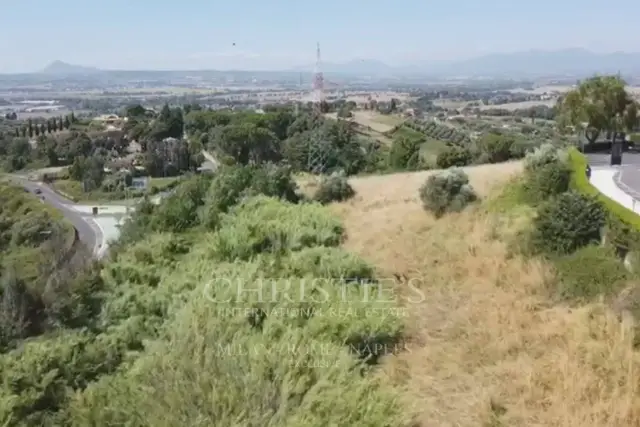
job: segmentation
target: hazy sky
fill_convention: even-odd
[[[581,47],[599,51],[640,51],[640,44],[636,35],[640,4],[638,0],[538,0],[534,2],[513,0],[327,0],[314,2],[302,0],[109,0],[105,1],[69,0],[0,0],[2,4],[0,16],[0,72],[29,72],[41,69],[53,60],[110,69],[278,69],[313,63],[316,41],[320,41],[324,61],[341,62],[357,58],[372,58],[399,65],[422,60],[465,58],[493,52]]]

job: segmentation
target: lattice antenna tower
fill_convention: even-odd
[[[314,71],[312,87],[313,91],[313,97],[314,107],[320,110],[320,105],[324,100],[324,78],[322,70],[321,61],[321,55],[320,46],[318,42],[316,53],[316,61]]]
[[[322,104],[324,101],[324,78],[321,65],[321,54],[319,42],[317,43],[316,60],[312,82],[312,98],[314,115],[321,116],[322,112]],[[318,140],[311,144],[309,151],[308,162],[309,170],[313,173],[320,174],[324,172],[326,164],[326,160],[328,155],[328,145],[326,141]]]

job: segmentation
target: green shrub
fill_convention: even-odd
[[[436,159],[436,165],[438,168],[445,169],[452,167],[462,167],[471,164],[472,160],[472,154],[468,148],[456,147],[450,147],[445,150],[439,153]]]
[[[326,204],[333,202],[339,202],[347,200],[355,196],[355,191],[348,182],[347,177],[340,175],[332,175],[332,176],[324,178],[314,194],[313,199],[319,203]]]
[[[213,246],[214,252],[219,259],[232,261],[236,259],[247,260],[262,252],[276,253],[316,246],[336,246],[341,243],[344,230],[339,220],[333,217],[326,209],[315,203],[297,205],[262,196],[246,200],[221,218],[221,226],[214,239]]]
[[[152,344],[134,368],[110,377],[104,377],[76,396],[69,409],[71,426],[128,425],[146,427],[188,425],[245,426],[297,426],[322,427],[330,425],[377,426],[409,426],[407,416],[394,392],[386,389],[380,379],[362,374],[362,369],[346,347],[341,345],[354,329],[347,326],[346,317],[317,316],[309,318],[277,315],[262,321],[263,332],[251,333],[247,322],[240,317],[220,316],[216,305],[199,298],[184,308],[168,330],[168,340]],[[396,322],[373,319],[365,320],[372,324],[376,321],[380,333]],[[335,330],[343,331],[334,338],[343,341],[337,345],[322,336]],[[313,323],[334,321],[309,327],[285,327],[286,323]],[[365,321],[354,318],[348,320],[355,325]]]
[[[526,172],[524,182],[524,188],[528,203],[536,204],[544,201],[554,196],[568,191],[571,178],[571,168],[563,162],[557,161],[544,164]]]
[[[599,202],[593,198],[584,196],[574,191],[569,191],[541,205],[537,211],[537,215],[534,219],[531,240],[533,251],[551,254],[567,254],[589,244],[599,242],[602,228],[604,227],[606,218],[605,212]]]
[[[494,133],[487,133],[478,141],[478,145],[481,151],[486,154],[487,163],[496,163],[508,161],[511,157],[511,150],[514,143],[514,139],[511,136]]]
[[[530,172],[540,168],[550,163],[562,162],[566,162],[568,154],[552,144],[547,143],[542,145],[526,155],[525,158],[525,171]]]
[[[524,140],[520,139],[515,141],[511,147],[510,152],[511,158],[516,159],[520,159],[526,157],[526,155],[534,151],[539,145],[536,141]]]
[[[611,248],[607,248],[595,245],[590,245],[579,249],[574,253],[559,258],[555,263],[557,272],[558,286],[557,291],[560,297],[575,300],[588,300],[601,295],[610,296],[616,294],[624,287],[625,281],[629,279],[629,274],[620,260]]]
[[[420,148],[425,139],[421,137],[408,137],[402,136],[393,141],[389,154],[389,165],[392,169],[399,170],[415,170],[419,168],[420,164]]]
[[[201,221],[207,227],[214,230],[217,226],[221,215],[245,198],[261,194],[271,197],[277,197],[290,202],[295,203],[299,201],[296,184],[292,177],[290,168],[268,164],[269,165],[224,166],[218,171],[209,188],[205,200],[205,205],[201,212]]]
[[[429,176],[427,180],[419,190],[420,198],[422,202],[424,209],[433,213],[438,218],[448,212],[454,212],[463,210],[469,204],[476,200],[477,196],[469,183],[469,178],[463,170],[456,168],[452,168]]]
[[[374,277],[374,270],[369,264],[357,256],[337,247],[314,247],[303,249],[300,251],[291,253],[283,267],[282,276],[303,277],[310,274],[314,277],[323,278],[343,279],[349,281],[371,281]]]

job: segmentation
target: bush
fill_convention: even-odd
[[[512,159],[519,159],[523,158],[528,154],[534,151],[537,147],[537,143],[533,141],[523,140],[516,140],[511,147],[510,152]]]
[[[568,191],[571,178],[571,168],[563,162],[557,161],[545,164],[527,172],[525,177],[524,188],[527,199],[527,201],[534,204],[542,202],[554,196]]]
[[[299,200],[296,184],[292,177],[291,168],[268,164],[256,166],[225,166],[219,170],[208,190],[201,218],[202,223],[209,229],[216,229],[220,215],[226,212],[244,198],[261,194],[272,197],[277,197],[296,204]]]
[[[340,175],[333,175],[323,179],[320,184],[313,197],[314,200],[320,203],[325,204],[332,202],[338,202],[347,200],[355,196],[355,191],[348,182],[347,177]]]
[[[221,218],[221,228],[214,237],[213,252],[218,259],[232,261],[237,259],[248,260],[260,253],[281,253],[289,250],[293,251],[314,246],[338,246],[342,241],[344,229],[339,221],[331,216],[326,209],[316,203],[297,205],[262,196],[246,200]]]
[[[422,138],[408,137],[403,136],[393,141],[389,154],[389,165],[392,169],[399,170],[417,170],[420,166],[420,147],[424,141]]]
[[[531,241],[533,251],[551,254],[568,254],[586,245],[599,242],[601,230],[606,222],[606,215],[601,205],[596,199],[584,196],[574,191],[569,191],[541,205],[533,222]]]
[[[618,293],[623,287],[629,275],[624,266],[616,256],[612,249],[594,245],[590,245],[582,248],[570,255],[559,258],[556,263],[558,283],[558,294],[563,298],[576,300],[588,300],[601,295],[611,296]]]
[[[438,218],[448,212],[453,212],[460,211],[468,205],[478,199],[473,189],[469,184],[469,179],[465,172],[457,168],[453,168],[442,172],[430,175],[425,183],[419,190],[420,198],[423,204],[424,209],[433,213]]]
[[[489,133],[482,137],[478,144],[482,151],[487,154],[487,159],[489,163],[498,163],[508,161],[511,157],[511,151],[514,141],[512,137],[506,135],[502,135],[494,133]]]
[[[567,159],[567,154],[552,144],[547,143],[542,145],[533,151],[527,154],[525,158],[525,171],[529,172],[534,171],[548,164],[558,162],[565,163]]]
[[[438,168],[445,169],[452,167],[461,167],[469,165],[472,161],[472,154],[469,149],[465,148],[457,147],[450,147],[438,154],[436,161],[436,165]]]

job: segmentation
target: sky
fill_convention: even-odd
[[[538,0],[534,2],[511,0],[454,0],[450,2],[429,0],[325,0],[318,2],[299,0],[248,0],[232,1],[210,0],[109,0],[105,1],[83,0],[0,0],[0,73],[31,72],[41,70],[54,60],[107,69],[215,69],[280,70],[314,63],[316,42],[320,42],[323,62],[344,62],[356,59],[376,59],[392,65],[407,65],[427,60],[468,58],[490,53],[543,49],[547,50],[580,47],[599,52],[640,51],[640,42],[635,33],[640,12],[640,2],[636,0]]]

